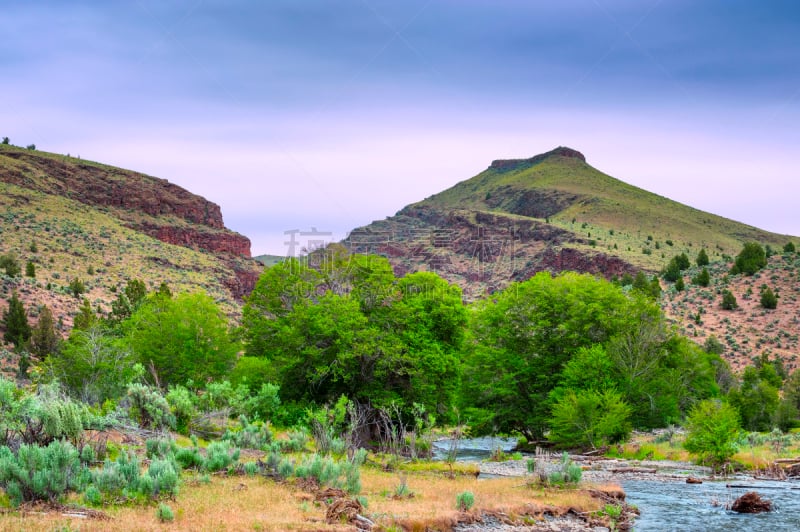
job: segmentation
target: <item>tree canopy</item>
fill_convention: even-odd
[[[447,412],[457,390],[466,313],[459,289],[432,273],[420,272],[396,279],[386,258],[366,255],[349,255],[342,249],[332,245],[323,257],[313,257],[300,261],[292,259],[271,267],[261,276],[243,311],[243,328],[247,355],[269,359],[273,374],[287,398],[322,403],[333,401],[343,394],[356,400],[383,407],[395,402],[406,409],[419,402],[430,412]],[[314,268],[312,259],[319,259]]]
[[[147,297],[129,319],[123,325],[127,341],[140,363],[157,376],[160,384],[183,384],[190,380],[197,382],[221,377],[227,374],[234,365],[239,346],[231,337],[227,318],[211,297],[204,293],[182,293],[172,298],[157,294]]]

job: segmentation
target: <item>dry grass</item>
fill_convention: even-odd
[[[157,520],[155,506],[109,508],[110,522],[66,517],[58,513],[20,515],[16,513],[0,516],[0,529],[27,531],[62,529],[87,531],[174,530],[202,531],[207,530],[353,530],[349,526],[325,524],[325,505],[313,502],[313,497],[290,484],[281,484],[259,477],[214,477],[209,485],[186,479],[177,500],[168,503],[175,513],[175,522],[163,524]],[[425,475],[408,475],[407,480],[414,497],[398,499],[392,497],[400,479],[397,475],[367,468],[362,471],[363,494],[368,498],[369,506],[365,512],[369,518],[384,526],[399,525],[408,530],[422,530],[435,524],[445,530],[460,520],[474,518],[480,511],[501,512],[513,518],[534,517],[548,511],[560,514],[570,509],[579,512],[592,512],[602,509],[603,503],[582,490],[552,490],[532,489],[520,478],[489,479],[483,480],[465,477],[450,479]],[[470,490],[475,496],[475,507],[469,515],[458,513],[455,508],[456,494]],[[607,486],[598,488],[615,491],[619,486]]]

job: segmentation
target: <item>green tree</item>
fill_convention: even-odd
[[[720,355],[724,353],[724,347],[722,343],[718,340],[716,336],[712,334],[708,336],[704,344],[704,349],[707,353]]]
[[[25,276],[31,278],[35,278],[36,274],[36,270],[35,265],[33,262],[29,261],[26,264],[26,271]]]
[[[778,302],[778,297],[770,288],[765,286],[761,291],[760,300],[761,306],[766,309],[776,309]]]
[[[734,266],[730,273],[736,274],[741,273],[751,276],[767,265],[767,258],[765,249],[759,244],[755,242],[750,242],[745,244],[738,256],[736,257]]]
[[[51,354],[57,353],[59,349],[60,339],[55,329],[55,321],[51,310],[45,304],[39,313],[37,324],[33,327],[30,342],[30,350],[32,354],[42,359]]]
[[[796,248],[794,243],[790,241],[785,244],[783,248],[784,253],[794,253],[796,252]]]
[[[670,261],[667,266],[664,270],[662,274],[664,279],[669,282],[676,282],[681,276],[681,269],[678,262],[677,258],[673,257]]]
[[[139,279],[133,279],[128,281],[124,290],[125,295],[126,295],[133,309],[136,309],[144,300],[147,295],[147,289],[145,283]]]
[[[678,277],[676,281],[675,282],[675,290],[679,292],[684,290],[685,288],[685,284],[683,278],[684,277]]]
[[[729,290],[723,290],[722,297],[721,308],[725,310],[734,310],[738,308],[738,303],[734,294]]]
[[[691,264],[688,256],[685,252],[675,256],[675,259],[679,268],[681,271],[689,268]]]
[[[434,274],[422,272],[396,279],[387,260],[381,257],[358,255],[348,256],[340,247],[330,247],[316,269],[300,261],[290,260],[267,269],[250,296],[243,312],[243,326],[247,355],[264,357],[268,360],[286,399],[297,401],[311,401],[322,404],[346,395],[356,401],[382,407],[394,404],[407,411],[415,402],[438,414],[448,411],[454,400],[461,364],[459,359],[466,315],[460,290]],[[307,382],[307,387],[297,387],[296,382]]]
[[[5,136],[6,137],[2,137],[2,144],[7,145],[11,142],[10,141],[9,137]]]
[[[486,432],[518,430],[531,439],[540,438],[548,427],[550,415],[549,394],[558,384],[563,368],[580,349],[608,342],[610,338],[632,328],[643,319],[656,319],[660,314],[658,306],[635,291],[628,295],[611,283],[585,275],[565,273],[553,278],[547,273],[541,273],[522,283],[515,283],[489,299],[476,303],[471,327],[474,341],[466,370],[463,396],[470,398],[472,406],[483,409]]]
[[[703,267],[708,265],[710,261],[707,253],[704,247],[703,249],[701,249],[696,258],[696,263],[699,267]]]
[[[644,272],[640,270],[636,275],[632,284],[632,288],[644,294],[650,294],[650,283],[647,277]]]
[[[700,286],[705,287],[709,286],[710,282],[710,274],[705,266],[692,280],[693,284]]]
[[[622,441],[630,435],[631,426],[628,420],[631,410],[618,393],[610,389],[600,392],[591,390],[569,390],[564,397],[553,405],[550,431],[548,438],[560,446],[575,447],[596,447]]]
[[[4,312],[3,317],[3,323],[5,327],[5,331],[4,338],[6,342],[10,342],[18,349],[22,347],[27,343],[31,336],[31,331],[24,305],[18,296],[16,292],[13,292],[8,307]]]
[[[108,399],[117,399],[124,395],[125,390],[129,383],[143,374],[144,370],[137,362],[135,356],[125,342],[96,322],[86,329],[73,329],[68,339],[59,351],[50,354],[45,363],[46,374],[62,383],[72,396],[90,404],[101,404]]]
[[[778,384],[780,380],[771,364],[767,364],[769,370],[762,366],[761,370],[749,365],[744,371],[741,384],[738,389],[733,389],[729,394],[729,403],[738,410],[742,425],[746,429],[752,431],[771,431],[774,417],[779,405]]]
[[[78,298],[82,294],[86,292],[86,287],[82,280],[78,278],[73,278],[69,284],[69,290],[73,297]]]
[[[88,299],[84,297],[82,304],[74,318],[73,323],[73,328],[80,330],[87,330],[97,322],[97,317]]]
[[[204,293],[182,293],[171,299],[163,297],[148,297],[123,325],[129,343],[141,364],[155,373],[161,385],[184,384],[190,379],[199,382],[209,379],[219,378],[227,374],[234,365],[238,346],[231,338],[227,318],[211,297]]]
[[[20,267],[19,262],[15,254],[11,253],[7,253],[9,254],[0,255],[0,268],[4,269],[7,276],[11,277],[15,277],[19,275],[21,271]]]
[[[691,453],[699,456],[702,462],[707,463],[715,467],[720,466],[730,459],[738,450],[736,443],[741,430],[736,409],[725,403],[718,400],[705,400],[698,403],[690,412],[686,422],[687,435],[683,446]]]

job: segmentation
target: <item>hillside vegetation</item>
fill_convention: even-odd
[[[59,319],[61,331],[67,331],[83,297],[87,297],[94,308],[106,313],[117,293],[130,279],[143,279],[151,290],[164,283],[177,292],[203,290],[212,295],[230,314],[239,314],[241,298],[254,283],[260,268],[249,256],[249,240],[224,228],[218,206],[165,181],[129,171],[66,156],[0,145],[0,255],[13,255],[21,266],[22,274],[17,278],[0,275],[0,313],[11,291],[16,290],[25,303],[33,309],[33,318],[41,305],[48,305]],[[69,285],[77,280],[84,284],[85,292],[75,297]],[[26,276],[27,263],[32,264],[34,276]]]
[[[713,260],[735,254],[747,240],[781,247],[789,238],[695,209],[628,184],[605,174],[586,163],[582,154],[569,148],[558,148],[530,159],[494,161],[485,171],[442,192],[404,208],[394,216],[353,231],[348,242],[353,250],[377,252],[388,256],[398,271],[431,270],[462,286],[469,299],[502,288],[510,282],[523,280],[542,270],[554,272],[572,270],[599,274],[609,278],[643,269],[652,273],[659,271],[673,254],[683,252],[694,254],[705,247]]]

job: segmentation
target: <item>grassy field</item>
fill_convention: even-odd
[[[736,468],[757,472],[770,468],[775,460],[800,457],[800,432],[785,434],[776,432],[772,433],[745,433],[739,443],[739,450],[731,459]],[[692,461],[692,456],[683,448],[684,432],[665,430],[654,433],[635,433],[627,443],[611,447],[606,456],[637,460],[653,460]]]
[[[44,530],[120,531],[139,530],[267,530],[274,531],[297,530],[354,530],[351,525],[325,523],[326,505],[292,481],[284,483],[261,477],[233,476],[213,476],[208,484],[190,475],[184,475],[184,483],[176,500],[168,502],[175,515],[173,523],[162,523],[156,518],[156,505],[136,506],[123,506],[106,510],[110,520],[105,521],[68,517],[59,512],[30,512],[24,515],[16,510],[0,515],[0,529],[25,531]],[[459,521],[470,521],[482,512],[503,514],[513,521],[533,524],[547,514],[562,515],[570,510],[585,514],[595,513],[599,519],[603,518],[604,503],[591,495],[587,489],[552,489],[532,488],[519,478],[477,480],[474,476],[461,476],[451,479],[438,474],[412,473],[388,473],[373,467],[364,467],[362,471],[362,494],[369,504],[363,513],[383,530],[448,530]],[[468,490],[474,494],[475,506],[468,513],[456,510],[456,495]],[[394,496],[402,479],[406,482],[411,495],[403,497]],[[612,492],[620,489],[617,485],[591,487]]]

